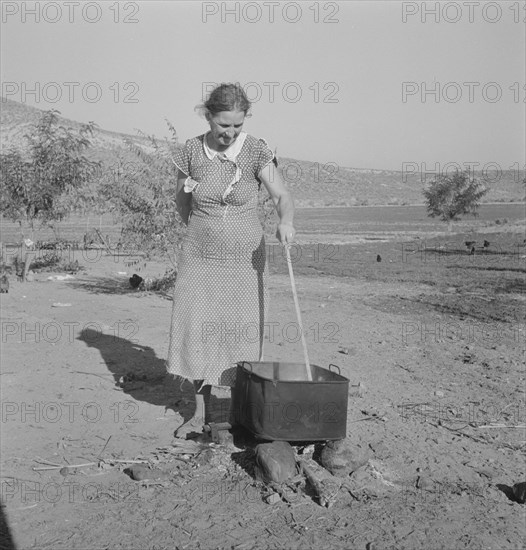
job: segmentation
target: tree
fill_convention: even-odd
[[[21,225],[25,222],[30,226],[32,238],[36,220],[46,224],[64,219],[83,199],[82,191],[97,173],[100,164],[87,158],[84,154],[91,145],[90,138],[93,134],[95,123],[81,125],[78,131],[59,125],[58,111],[52,110],[44,112],[39,122],[31,127],[31,131],[25,135],[26,145],[23,149],[12,149],[0,155],[2,167],[0,174],[0,197],[2,214]]]
[[[107,202],[108,209],[112,209],[122,226],[120,243],[125,250],[136,252],[142,252],[149,258],[156,256],[168,257],[173,267],[177,268],[176,250],[179,246],[185,231],[185,227],[175,207],[175,197],[177,172],[170,157],[170,152],[178,146],[176,131],[172,125],[168,123],[172,136],[170,140],[158,140],[152,136],[147,136],[149,146],[145,148],[130,141],[126,142],[128,150],[118,153],[118,161],[113,163],[109,170],[104,170],[105,177],[101,183],[101,191]]]
[[[480,204],[480,200],[489,190],[474,177],[471,177],[468,171],[461,171],[457,170],[454,174],[442,174],[438,176],[431,183],[428,188],[423,191],[426,201],[426,205],[429,216],[433,217],[440,217],[441,220],[448,223],[448,230],[451,231],[453,221],[458,221],[462,215],[471,214],[469,215],[478,216],[477,210]]]

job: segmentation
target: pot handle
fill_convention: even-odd
[[[252,373],[253,370],[252,365],[250,362],[246,361],[240,361],[239,363],[238,361],[238,366],[240,366],[246,369],[245,364],[248,364],[250,367],[250,372]]]
[[[331,367],[335,367],[337,370],[338,375],[341,375],[341,372],[340,367],[334,364],[329,364],[329,369],[332,373],[332,371]]]

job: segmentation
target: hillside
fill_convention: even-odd
[[[0,97],[0,146],[2,150],[12,147],[18,148],[24,146],[25,141],[24,137],[33,125],[38,122],[43,110],[14,101]],[[98,127],[91,141],[95,147],[90,156],[98,160],[115,159],[114,150],[125,148],[125,140],[129,140],[148,148],[148,141],[144,136],[126,134],[110,131]],[[80,128],[82,123],[59,116],[62,125],[72,128]]]
[[[424,184],[419,174],[404,175],[401,171],[351,168],[319,163],[314,159],[310,161],[279,157],[279,166],[284,180],[292,190],[298,207],[373,205],[391,205],[418,204],[423,202],[422,191]],[[9,147],[22,147],[24,143],[24,136],[41,115],[43,110],[0,97],[0,146],[3,151]],[[94,146],[90,156],[109,165],[116,162],[117,158],[127,157],[125,141],[131,141],[148,151],[150,142],[143,136],[125,134],[98,128],[92,141]],[[518,172],[509,170],[503,172],[499,177],[489,174],[493,182],[489,182],[490,191],[485,198],[485,202],[512,202],[524,200],[524,186],[520,183],[525,175],[524,171]],[[63,118],[63,124],[75,128],[79,127],[81,123]],[[428,176],[428,182],[433,176]]]
[[[296,190],[295,199],[301,207],[340,206],[414,205],[424,203],[422,191],[427,184],[432,181],[434,175],[428,175],[423,179],[420,174],[405,174],[400,171],[349,168],[323,165],[317,162],[303,161],[287,158],[279,158],[283,177],[291,189]],[[489,172],[483,175],[480,171],[474,174],[481,179],[487,178],[486,183],[490,189],[482,202],[521,202],[525,200],[525,190],[522,181],[525,176],[525,171],[506,170],[500,174]]]

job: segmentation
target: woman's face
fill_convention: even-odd
[[[210,145],[216,150],[221,151],[229,147],[237,138],[242,129],[245,117],[244,111],[223,111],[215,114],[208,113],[206,117],[210,125],[210,135],[211,141]]]

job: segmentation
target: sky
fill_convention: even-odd
[[[348,167],[405,170],[441,168],[454,162],[461,166],[513,168],[525,166],[526,86],[526,2],[400,2],[396,1],[296,2],[103,1],[93,2],[13,2],[2,1],[0,72],[3,96],[42,109],[58,109],[65,117],[83,122],[94,121],[103,129],[132,133],[138,130],[161,137],[168,134],[166,119],[175,125],[180,142],[207,131],[207,122],[194,111],[214,85],[223,82],[239,82],[253,101],[252,116],[246,119],[244,131],[264,139],[282,156]]]

